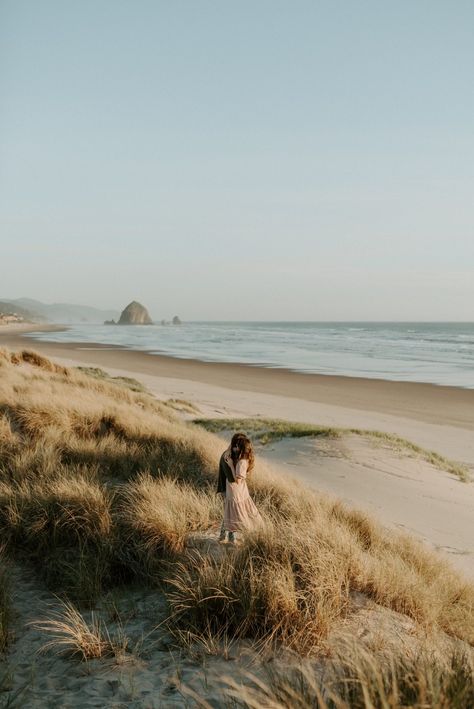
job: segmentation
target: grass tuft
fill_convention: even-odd
[[[32,621],[32,625],[38,630],[45,632],[51,636],[50,640],[41,647],[42,652],[51,650],[59,654],[66,654],[72,656],[78,656],[83,660],[88,660],[111,656],[119,656],[125,654],[129,642],[122,631],[112,637],[103,621],[92,612],[90,622],[86,621],[84,617],[70,601],[64,601],[61,610],[54,612],[46,619]]]
[[[174,560],[184,551],[188,534],[216,525],[222,514],[222,502],[215,495],[205,491],[197,490],[190,486],[165,477],[154,478],[149,472],[143,472],[136,477],[121,489],[121,497],[117,512],[117,516],[121,529],[121,537],[127,556],[128,564],[134,566],[137,576],[153,579],[159,579],[164,568],[162,563],[163,559]]]
[[[147,389],[141,382],[134,378],[121,376],[115,377],[111,376],[104,370],[98,367],[78,366],[76,369],[86,375],[95,379],[114,383],[125,387],[134,392],[143,393],[147,393]]]
[[[344,655],[338,655],[324,665],[324,670],[309,663],[288,669],[280,666],[267,668],[267,679],[262,679],[251,673],[245,673],[245,685],[240,678],[223,677],[224,696],[243,709],[258,709],[262,707],[277,709],[401,709],[464,709],[474,706],[474,678],[472,660],[465,652],[454,650],[444,662],[434,659],[427,650],[414,656],[401,653],[384,660],[371,651],[352,645]]]
[[[469,482],[471,478],[468,468],[463,464],[451,460],[433,451],[428,450],[400,436],[370,429],[331,427],[301,423],[278,419],[264,418],[209,419],[195,418],[192,422],[213,433],[230,430],[242,430],[254,440],[265,444],[288,437],[322,437],[336,439],[350,434],[362,436],[382,441],[394,449],[417,455],[427,462],[438,468],[458,477],[463,482]]]

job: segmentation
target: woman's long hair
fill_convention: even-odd
[[[255,462],[255,458],[251,441],[244,433],[238,432],[233,435],[231,441],[231,452],[232,458],[235,464],[240,459],[244,458],[249,461],[247,474],[251,473],[254,467]],[[234,447],[238,447],[238,451],[236,454],[233,450]]]

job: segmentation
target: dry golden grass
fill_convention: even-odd
[[[250,637],[265,646],[275,639],[300,652],[310,653],[317,649],[332,627],[349,605],[349,586],[347,574],[347,560],[342,556],[335,559],[331,549],[321,549],[315,555],[312,541],[297,540],[293,531],[287,525],[271,526],[251,537],[235,553],[220,560],[191,551],[175,566],[167,580],[171,589],[168,594],[175,625],[196,634],[209,632],[218,634],[224,632],[235,637]]]
[[[219,523],[222,501],[214,492],[222,441],[202,428],[182,421],[174,412],[145,393],[72,369],[58,368],[44,358],[1,352],[0,357],[0,534],[13,552],[34,562],[51,587],[76,600],[91,603],[106,589],[137,578],[150,584],[165,583],[175,629],[259,639],[262,643],[279,640],[303,653],[314,651],[343,616],[351,613],[351,594],[357,590],[386,607],[406,614],[423,628],[434,628],[474,644],[474,589],[443,560],[407,536],[384,530],[368,516],[277,475],[260,461],[251,480],[252,492],[266,522],[263,530],[247,537],[242,546],[221,559],[211,554],[200,555],[186,544],[189,534],[206,531]]]
[[[169,595],[175,623],[194,632],[225,628],[227,632],[266,641],[276,637],[300,652],[310,652],[318,648],[338,619],[350,611],[350,592],[359,591],[386,607],[407,615],[427,630],[437,628],[474,644],[474,588],[435,554],[407,536],[389,534],[373,523],[367,516],[326,500],[308,499],[306,494],[294,497],[294,516],[286,508],[281,518],[268,508],[266,529],[249,536],[235,554],[222,561],[198,556],[192,552],[173,568],[167,580],[172,590]]]
[[[41,647],[43,652],[51,649],[58,654],[78,655],[84,660],[95,659],[111,655],[116,656],[121,655],[127,650],[128,640],[121,631],[112,636],[102,620],[92,612],[90,622],[87,622],[83,616],[72,603],[64,601],[61,610],[50,614],[47,619],[32,621],[32,625],[38,630],[46,632],[52,638]]]
[[[428,650],[412,657],[401,654],[391,657],[390,662],[384,661],[374,653],[355,645],[347,648],[345,655],[336,656],[321,669],[309,663],[287,669],[279,667],[270,670],[266,679],[251,673],[244,675],[245,683],[229,676],[223,678],[224,695],[244,709],[467,709],[474,706],[474,679],[472,659],[461,651],[452,651],[444,661],[435,660]],[[196,695],[198,705],[204,709],[211,706]]]
[[[110,495],[103,486],[85,479],[78,474],[77,476],[50,478],[47,485],[41,482],[0,483],[0,492],[2,503],[3,529],[17,540],[27,544],[33,544],[40,552],[60,543],[85,541],[96,543],[109,535],[111,530]]]
[[[222,502],[216,497],[170,478],[154,479],[149,472],[144,472],[122,487],[117,512],[118,523],[120,527],[120,537],[127,554],[128,565],[133,564],[137,575],[149,579],[161,577],[163,559],[174,560],[185,550],[187,536],[192,532],[207,529],[218,522],[222,511]]]
[[[165,404],[175,410],[187,413],[195,414],[199,413],[199,408],[191,402],[181,399],[173,398],[165,400]]]

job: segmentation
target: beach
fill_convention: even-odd
[[[0,331],[0,345],[14,350],[29,348],[69,365],[97,366],[119,375],[137,376],[156,395],[162,398],[184,398],[198,405],[206,415],[245,416],[270,416],[304,422],[339,426],[375,429],[407,437],[423,447],[432,448],[469,466],[474,465],[474,390],[451,386],[339,376],[300,373],[284,369],[274,369],[251,365],[209,362],[151,354],[98,343],[59,343],[34,340],[24,336],[29,331],[63,329],[59,326],[4,326]]]
[[[89,344],[40,342],[23,336],[30,329],[10,327],[0,333],[0,346],[14,350],[33,349],[64,365],[100,367],[113,376],[135,377],[160,400],[183,399],[195,407],[201,418],[276,418],[309,424],[372,430],[400,436],[415,444],[465,466],[472,477],[474,473],[474,390],[423,384],[307,374],[238,364],[211,363],[156,355],[93,343]],[[411,532],[434,548],[447,555],[456,566],[474,577],[474,547],[471,522],[474,511],[474,485],[462,482],[449,472],[437,469],[425,461],[411,460],[388,449],[375,451],[369,442],[364,446],[346,440],[343,454],[333,448],[333,454],[322,453],[305,440],[286,439],[261,449],[258,453],[282,473],[299,479],[310,487],[336,495],[348,503],[374,514],[385,524]]]
[[[335,510],[347,503],[349,528],[371,533],[376,547],[379,533],[371,525],[381,522],[389,544],[377,566],[377,578],[384,575],[394,587],[392,606],[404,591],[405,572],[394,554],[410,554],[412,536],[440,554],[433,569],[445,558],[460,575],[453,595],[467,593],[474,575],[474,544],[472,538],[474,483],[463,480],[443,462],[382,437],[374,437],[364,429],[394,434],[448,457],[474,473],[473,424],[471,412],[474,391],[430,385],[305,374],[234,364],[220,364],[178,359],[97,344],[63,344],[34,341],[25,337],[28,327],[7,326],[0,331],[0,347],[13,351],[34,350],[65,366],[99,367],[113,377],[133,377],[169,406],[173,399],[184,422],[197,418],[221,420],[222,449],[227,445],[232,428],[224,429],[228,419],[281,419],[351,429],[338,436],[292,438],[289,434],[269,442],[255,440],[256,461],[264,475],[272,469],[283,487],[293,479],[299,481],[292,493],[309,498],[313,490],[321,500],[334,500]],[[221,680],[230,671],[253,672],[264,678],[265,666],[250,644],[233,644],[231,652],[195,645],[178,656],[168,650],[169,639],[156,622],[168,612],[162,596],[144,585],[114,590],[113,600],[107,595],[93,607],[119,639],[124,633],[128,643],[127,651],[115,648],[114,655],[87,660],[87,674],[79,663],[51,652],[39,652],[52,633],[40,621],[65,613],[57,597],[23,563],[13,562],[10,573],[15,587],[13,631],[15,639],[9,654],[13,692],[27,686],[26,707],[49,705],[53,696],[73,707],[125,703],[129,706],[185,706],[184,689],[219,705]],[[414,653],[426,643],[425,630],[420,631],[413,619],[361,594],[353,594],[354,614],[335,625],[330,641],[337,646],[339,632],[383,648],[413,647]],[[60,369],[56,385],[71,390],[66,399],[58,398],[58,426],[65,420],[64,446],[70,433],[68,416],[83,411],[90,422],[105,379],[99,372],[99,389],[78,388]],[[224,559],[229,552],[218,545],[214,528],[191,534],[186,544],[202,558]],[[26,359],[14,368],[34,388],[41,379],[57,377],[50,363]],[[20,407],[35,401],[20,386],[16,391]],[[155,525],[160,499],[152,498],[149,510]],[[423,598],[430,584],[417,578],[419,598]],[[56,415],[54,402],[45,402],[44,416]],[[447,586],[453,581],[448,565],[440,583]],[[83,453],[87,452],[92,439],[85,427]],[[137,429],[146,441],[148,419],[139,419],[146,427]],[[98,452],[107,439],[97,430]],[[179,490],[174,487],[168,505],[172,508]],[[158,417],[156,430],[161,432],[167,421]],[[199,427],[182,428],[188,438]],[[32,662],[37,671],[34,681],[29,680]],[[397,532],[408,533],[407,541],[398,540]],[[136,408],[141,417],[146,395]],[[91,624],[92,614],[83,610],[83,617]],[[286,661],[275,656],[271,663]],[[219,452],[218,439],[211,444]],[[52,399],[57,389],[49,389]],[[209,435],[200,428],[199,436]],[[180,512],[175,519],[187,518]],[[437,604],[426,601],[427,608]]]

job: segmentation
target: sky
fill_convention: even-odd
[[[177,313],[185,320],[474,320],[474,3],[470,0],[237,0],[80,0],[0,0],[0,298],[32,297],[47,302],[71,302],[121,310],[132,299],[141,301],[156,319]]]

